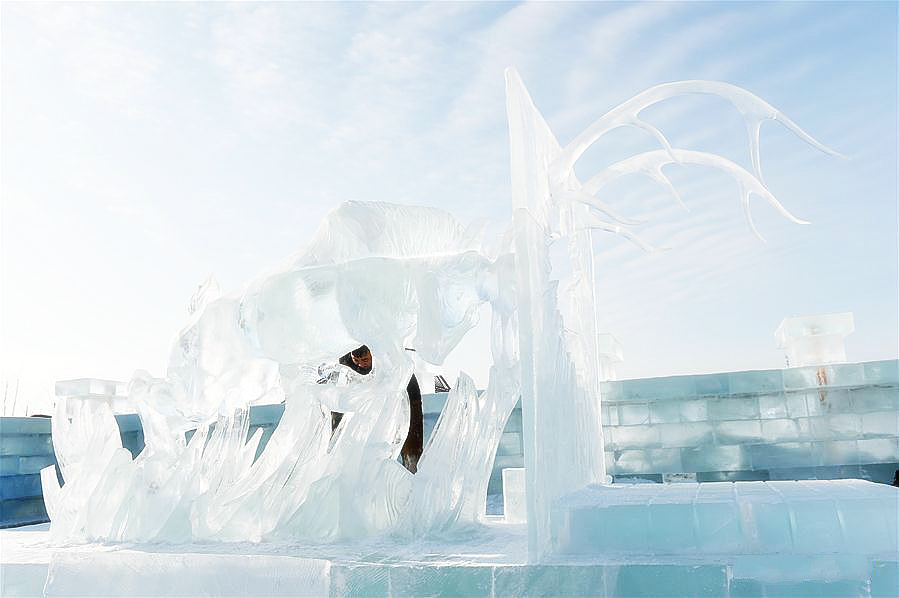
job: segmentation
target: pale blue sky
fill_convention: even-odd
[[[851,361],[897,357],[897,3],[744,3],[342,4],[182,3],[2,4],[2,364],[4,376],[22,378],[40,393],[49,380],[77,377],[127,378],[139,367],[162,376],[170,345],[185,320],[187,302],[198,283],[213,273],[227,292],[236,292],[254,276],[303,246],[325,214],[347,198],[442,206],[465,222],[490,218],[499,229],[511,218],[503,69],[514,64],[562,144],[607,110],[653,84],[682,79],[716,79],[742,86],[780,109],[822,142],[851,158],[845,161],[818,152],[774,122],[762,128],[762,165],[767,184],[785,206],[811,226],[792,225],[758,201],[752,211],[767,244],[757,241],[743,219],[735,184],[714,170],[674,165],[666,169],[693,211],[684,214],[653,182],[632,177],[604,197],[621,212],[653,218],[637,232],[671,251],[647,255],[609,234],[597,236],[600,324],[624,345],[623,377],[780,367],[785,362],[772,334],[784,316],[853,310],[858,331],[846,342]],[[644,113],[679,147],[717,152],[748,167],[746,132],[735,110],[715,97],[687,96],[666,102]],[[604,164],[657,145],[641,130],[618,130],[586,155],[576,169],[584,180]],[[477,330],[446,369],[466,368],[482,385],[486,380],[486,335]]]

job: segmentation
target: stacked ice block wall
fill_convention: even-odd
[[[899,362],[894,360],[830,366],[604,382],[602,411],[608,470],[617,481],[638,478],[658,481],[685,476],[696,481],[855,478],[889,482],[899,465]],[[46,520],[39,478],[40,469],[54,463],[48,418],[2,418],[0,425],[0,465],[2,477],[2,526]],[[502,492],[502,469],[524,465],[521,429],[521,411],[518,405],[508,420],[497,450],[488,490],[491,495]],[[262,450],[281,418],[282,404],[252,407],[250,433],[262,427],[263,434],[258,451]],[[137,415],[116,415],[124,446],[135,456],[143,449],[143,433]],[[447,397],[446,393],[423,395],[424,438],[428,439]]]
[[[896,360],[875,362],[610,382],[603,386],[603,422],[606,428],[606,456],[609,472],[617,478],[631,476],[661,480],[665,474],[695,473],[697,481],[771,479],[860,478],[888,481],[899,462],[899,379]]]
[[[46,511],[44,507],[40,477],[40,469],[56,463],[50,436],[50,421],[44,418],[6,417],[0,419],[0,528],[37,522],[47,521]]]

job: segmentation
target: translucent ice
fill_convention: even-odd
[[[661,169],[672,162],[712,165],[737,179],[746,215],[751,194],[761,197],[787,218],[797,222],[764,185],[759,174],[758,129],[763,120],[778,120],[812,144],[826,150],[773,107],[744,90],[723,83],[692,81],[655,86],[608,112],[566,146],[559,144],[512,68],[506,74],[513,208],[511,225],[502,242],[485,241],[441,209],[347,201],[329,215],[306,248],[235,295],[222,295],[213,279],[202,284],[191,301],[188,321],[173,348],[164,378],[135,373],[128,393],[140,416],[147,446],[135,459],[122,447],[111,410],[88,399],[75,406],[67,420],[64,399],[53,423],[53,438],[65,483],[61,488],[47,470],[42,475],[55,537],[66,540],[98,539],[128,541],[207,539],[257,541],[272,538],[332,541],[391,533],[413,539],[429,533],[449,534],[482,518],[493,459],[505,425],[520,393],[530,558],[538,560],[553,548],[550,509],[562,496],[606,480],[600,404],[600,352],[595,299],[594,231],[611,231],[647,248],[629,228],[636,220],[615,213],[596,195],[609,180],[631,173],[646,173],[677,193]],[[676,436],[707,438],[707,430],[688,423],[704,419],[756,419],[749,431],[721,424],[715,432],[741,438],[759,437],[759,404],[732,406],[705,399],[655,417],[646,404],[621,405],[620,424],[633,424],[618,440],[625,447],[652,439],[653,449],[619,451],[615,458],[638,471],[701,464],[704,471],[748,468],[749,452],[739,445],[702,452],[661,445],[662,426],[681,426]],[[483,303],[491,306],[491,366],[488,388],[480,393],[466,374],[459,374],[413,476],[397,460],[411,419],[406,389],[413,372],[424,364],[440,364],[476,323]],[[661,132],[638,117],[643,109],[680,93],[712,93],[730,100],[748,121],[753,169],[752,173],[718,156],[672,147]],[[619,161],[581,184],[573,172],[574,163],[594,141],[618,126],[636,126],[654,137],[662,148]],[[367,376],[334,376],[334,383],[319,384],[322,366],[364,343],[370,348],[375,366]],[[284,416],[257,458],[261,429],[248,439],[249,404],[285,401]],[[554,273],[547,250],[553,241],[565,248]],[[346,414],[332,434],[331,411]],[[726,382],[715,378],[706,386],[709,394]]]

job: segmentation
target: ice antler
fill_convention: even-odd
[[[753,231],[760,239],[765,240],[754,225],[749,209],[750,195],[754,193],[768,201],[784,217],[797,224],[808,224],[808,222],[797,218],[786,209],[764,185],[759,179],[738,165],[723,157],[710,153],[680,149],[674,149],[669,152],[662,150],[655,150],[636,155],[611,165],[589,180],[583,185],[582,192],[576,199],[591,206],[595,196],[603,187],[616,178],[627,174],[642,173],[664,182],[683,206],[683,203],[674,187],[662,171],[663,166],[676,162],[710,166],[718,169],[728,174],[736,180],[740,187],[741,201],[748,221]]]
[[[757,96],[739,87],[722,82],[694,80],[662,84],[651,88],[635,96],[606,113],[586,129],[562,150],[552,164],[552,174],[556,180],[564,180],[570,173],[574,165],[587,149],[607,132],[621,126],[634,126],[650,131],[660,142],[668,154],[674,157],[675,153],[670,144],[659,130],[639,118],[639,114],[647,107],[680,94],[699,93],[715,95],[730,101],[744,117],[749,132],[750,152],[755,176],[763,186],[759,155],[759,135],[761,124],[766,120],[778,120],[803,140],[820,150],[831,155],[845,157],[814,139],[785,115]]]

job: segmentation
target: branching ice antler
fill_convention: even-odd
[[[668,142],[659,130],[639,118],[639,114],[646,108],[663,100],[685,93],[701,93],[715,95],[730,101],[744,117],[749,132],[750,152],[755,176],[764,187],[760,168],[759,149],[759,135],[761,123],[767,120],[778,120],[803,140],[820,150],[831,155],[846,157],[828,148],[809,135],[785,115],[757,96],[739,87],[721,82],[695,80],[662,84],[646,90],[607,112],[564,148],[552,164],[552,174],[555,180],[565,180],[576,162],[590,146],[610,130],[622,126],[635,126],[649,131],[658,138],[667,153],[673,157],[675,153]]]
[[[639,154],[611,165],[585,183],[582,196],[591,198],[607,184],[616,178],[627,174],[644,173],[655,178],[661,177],[677,198],[682,203],[676,191],[662,171],[663,166],[677,162],[710,166],[723,171],[735,179],[740,187],[741,200],[745,214],[753,231],[760,239],[765,240],[755,227],[749,209],[750,195],[754,193],[768,201],[784,217],[797,224],[808,224],[808,222],[797,218],[786,209],[764,185],[760,180],[738,165],[723,157],[710,153],[679,149],[673,149],[670,154],[663,150],[655,150]]]
[[[613,164],[607,167],[588,181],[582,188],[583,193],[589,200],[583,202],[593,205],[592,201],[597,201],[594,196],[598,193],[600,189],[613,180],[622,176],[630,174],[642,174],[650,177],[664,185],[671,193],[682,207],[689,212],[689,208],[683,201],[679,193],[669,179],[662,170],[663,165],[683,161],[676,157],[676,151],[684,150],[671,150],[662,153],[661,159],[657,159],[659,150],[639,154]]]
[[[599,230],[616,234],[623,237],[641,249],[649,253],[666,248],[654,247],[629,230],[619,225],[606,222],[600,219],[594,214],[590,213],[586,218],[580,220],[576,226],[576,230]]]
[[[636,225],[644,223],[644,220],[626,217],[619,214],[613,210],[606,204],[597,198],[585,193],[583,189],[576,190],[562,189],[554,189],[552,193],[553,201],[558,204],[566,202],[571,203],[576,202],[584,204],[610,218],[615,222],[626,225]]]

